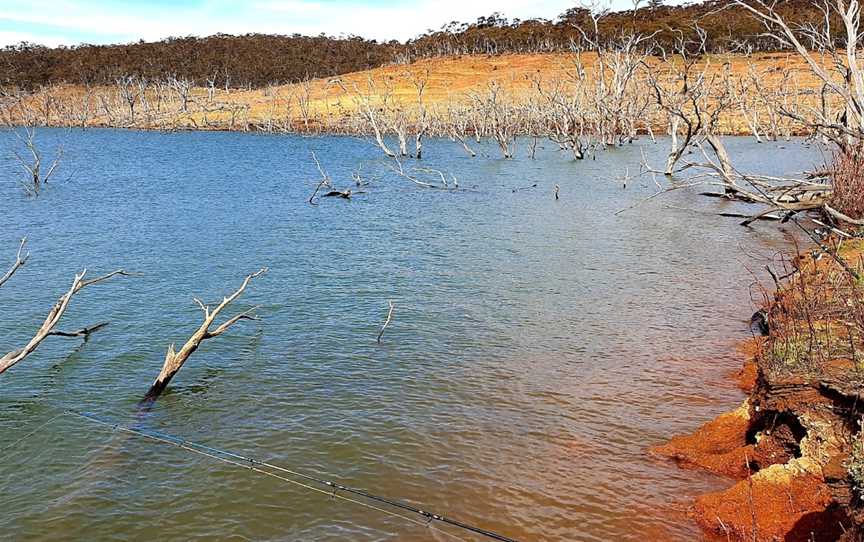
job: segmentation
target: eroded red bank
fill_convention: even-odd
[[[746,345],[747,360],[742,370],[735,375],[737,383],[751,395],[740,407],[703,425],[692,434],[674,437],[670,442],[650,449],[651,454],[675,460],[683,467],[703,469],[733,478],[735,482],[728,489],[698,497],[690,510],[691,515],[705,531],[708,538],[720,540],[799,541],[863,541],[860,516],[853,504],[852,488],[845,467],[856,428],[850,426],[848,415],[858,407],[849,403],[851,398],[830,390],[821,379],[766,377],[759,364],[763,343],[755,340]]]

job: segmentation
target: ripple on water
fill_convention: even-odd
[[[615,212],[651,194],[650,183],[622,188],[609,180],[642,160],[639,146],[602,153],[596,160],[575,163],[546,149],[539,160],[469,160],[447,141],[428,142],[429,164],[457,173],[463,186],[477,186],[477,192],[449,193],[419,190],[388,174],[365,143],[349,138],[262,137],[242,134],[161,134],[102,130],[40,131],[40,138],[64,141],[71,183],[58,183],[36,201],[4,193],[0,246],[10,248],[26,233],[34,259],[0,295],[0,337],[14,345],[24,340],[81,267],[98,273],[121,267],[142,273],[81,292],[63,323],[71,328],[109,319],[112,324],[79,349],[71,342],[52,341],[4,377],[0,409],[0,448],[54,415],[53,406],[65,404],[340,480],[527,540],[691,540],[696,529],[679,511],[689,496],[718,485],[718,480],[646,457],[643,450],[734,404],[742,396],[721,377],[738,363],[729,346],[747,333],[750,276],[743,264],[785,246],[783,234],[772,227],[755,234],[702,212],[716,204],[682,190],[616,217]],[[22,539],[151,539],[156,525],[161,538],[244,540],[448,540],[422,527],[166,446],[99,429],[79,419],[63,418],[11,451],[0,466],[0,531]],[[169,343],[183,341],[200,319],[192,295],[212,302],[238,286],[242,274],[270,266],[238,304],[240,310],[259,304],[264,321],[248,323],[200,349],[146,418],[135,417],[135,405],[158,370]],[[357,201],[305,204],[318,173],[307,157],[314,148],[338,183],[348,183],[351,168],[363,160],[380,177]],[[810,166],[819,158],[792,143],[780,150],[732,139],[729,146],[743,168],[778,174]],[[395,317],[380,346],[374,342],[389,301],[395,300]],[[661,159],[664,145],[644,145],[649,160]],[[11,178],[14,162],[0,162],[0,177]],[[561,201],[550,197],[555,183],[561,184]],[[536,183],[538,188],[514,193],[511,188]]]

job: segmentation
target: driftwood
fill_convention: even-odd
[[[27,239],[25,236],[21,241],[17,253],[15,262],[9,270],[0,280],[0,288],[24,265],[25,265],[30,256],[29,252],[22,257],[23,250],[26,244]]]
[[[55,328],[66,311],[74,295],[87,286],[103,282],[117,275],[129,276],[127,272],[120,270],[89,280],[84,280],[87,271],[85,270],[75,276],[71,288],[63,295],[59,299],[49,312],[44,322],[30,341],[22,348],[8,353],[0,358],[0,373],[4,372],[24,359],[37,349],[40,344],[48,337],[53,335],[70,336],[90,335],[87,333],[70,333],[56,332]],[[90,333],[104,326],[104,323],[89,329]]]
[[[59,331],[52,331],[49,335],[67,338],[72,338],[83,337],[85,343],[88,342],[91,334],[109,325],[109,322],[103,322],[93,326],[85,327],[78,330],[69,332]]]
[[[145,396],[144,401],[149,402],[155,401],[167,387],[171,380],[182,367],[188,359],[199,347],[205,340],[220,336],[236,323],[242,320],[258,320],[259,318],[252,314],[258,307],[254,307],[229,319],[214,329],[210,330],[217,316],[229,305],[242,295],[251,281],[265,273],[268,268],[263,268],[258,271],[245,277],[240,287],[229,296],[223,298],[220,304],[212,309],[198,299],[194,298],[204,315],[204,321],[186,342],[179,351],[175,351],[174,343],[169,346],[162,369]]]
[[[345,199],[351,199],[352,193],[352,189],[346,189],[344,190],[333,190],[323,195],[322,197],[337,197]]]

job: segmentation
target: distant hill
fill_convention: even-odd
[[[286,83],[365,70],[396,62],[407,63],[422,58],[468,54],[538,53],[570,51],[573,47],[591,48],[584,36],[594,36],[594,24],[589,11],[574,7],[553,20],[509,20],[496,13],[471,23],[454,22],[404,43],[395,42],[381,43],[359,37],[341,38],[251,34],[241,36],[217,35],[202,38],[192,37],[169,38],[158,42],[100,46],[92,45],[52,48],[26,43],[0,49],[0,85],[32,89],[54,83],[97,85],[110,84],[119,76],[132,75],[153,80],[172,76],[190,80],[197,85],[260,88],[273,83]],[[697,39],[697,26],[705,31],[707,51],[716,53],[740,50],[769,51],[778,49],[777,43],[763,36],[764,28],[740,7],[729,7],[729,0],[716,0],[682,6],[664,6],[659,0],[651,0],[651,5],[638,10],[609,13],[599,19],[597,38],[602,42],[609,42],[628,34],[652,35],[651,44],[671,51],[682,38],[686,41]],[[822,13],[811,0],[778,0],[778,9],[791,23],[821,22]]]

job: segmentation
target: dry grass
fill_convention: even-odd
[[[792,263],[785,259],[782,266],[792,275],[772,294],[765,288],[763,293],[768,309],[769,336],[764,355],[765,368],[773,375],[791,374],[818,375],[836,368],[860,370],[864,368],[864,283],[845,270],[829,256],[814,254],[799,254]],[[860,274],[864,276],[864,240],[855,240],[843,244],[835,240],[830,248]]]
[[[830,205],[851,218],[858,219],[864,218],[864,158],[861,154],[847,151],[834,156],[831,166],[831,176],[833,188]]]

